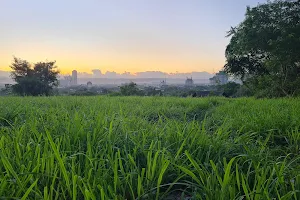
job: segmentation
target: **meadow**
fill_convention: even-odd
[[[244,199],[258,200],[263,199],[300,199],[300,102],[300,98],[266,99],[242,98],[238,99],[212,98],[135,97],[2,97],[0,101],[0,199],[42,199],[47,200],[58,199],[98,199],[102,200],[111,199],[209,199],[213,200]]]

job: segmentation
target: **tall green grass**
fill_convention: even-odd
[[[249,199],[300,199],[300,135],[299,131],[300,117],[300,99],[287,99],[267,100],[211,98],[195,99],[191,98],[109,97],[45,97],[33,98],[9,97],[0,99],[0,199],[102,199]]]

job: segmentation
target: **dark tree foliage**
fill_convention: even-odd
[[[222,91],[222,95],[226,97],[237,97],[238,95],[237,93],[241,86],[240,84],[233,82],[228,82],[228,83],[223,85],[219,85],[217,86],[219,91]]]
[[[136,83],[132,82],[129,83],[124,85],[120,87],[120,91],[121,95],[126,96],[138,95],[137,96],[143,95],[143,92],[138,88]]]
[[[58,82],[57,78],[59,71],[56,70],[55,62],[40,62],[36,63],[32,66],[28,61],[24,60],[14,57],[13,62],[10,67],[12,68],[11,76],[16,83],[12,88],[14,92],[20,95],[28,95],[32,96],[45,95],[50,95],[52,90],[54,86],[57,86]]]
[[[279,0],[259,5],[253,8],[247,7],[246,16],[244,21],[236,27],[230,30],[228,36],[232,36],[229,44],[226,50],[226,56],[227,62],[224,68],[227,73],[237,76],[243,80],[245,84],[254,90],[256,94],[270,97],[277,96],[292,96],[300,94],[300,6],[300,1],[289,1]]]

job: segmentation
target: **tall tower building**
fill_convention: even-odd
[[[78,71],[74,70],[72,72],[72,85],[77,85],[77,72]]]

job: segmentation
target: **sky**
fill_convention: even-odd
[[[225,62],[224,51],[230,39],[225,37],[231,26],[235,26],[243,20],[247,5],[253,6],[266,1],[260,0],[50,0],[46,1],[36,0],[0,0],[0,70],[8,70],[14,56],[33,62],[55,60],[59,70],[63,73],[69,73],[74,69],[83,72],[90,72],[94,69],[99,69],[103,72],[112,71],[119,73],[127,72],[134,73],[144,71],[161,71],[169,73],[188,73],[194,71],[206,71],[210,73],[216,72],[224,66]]]

